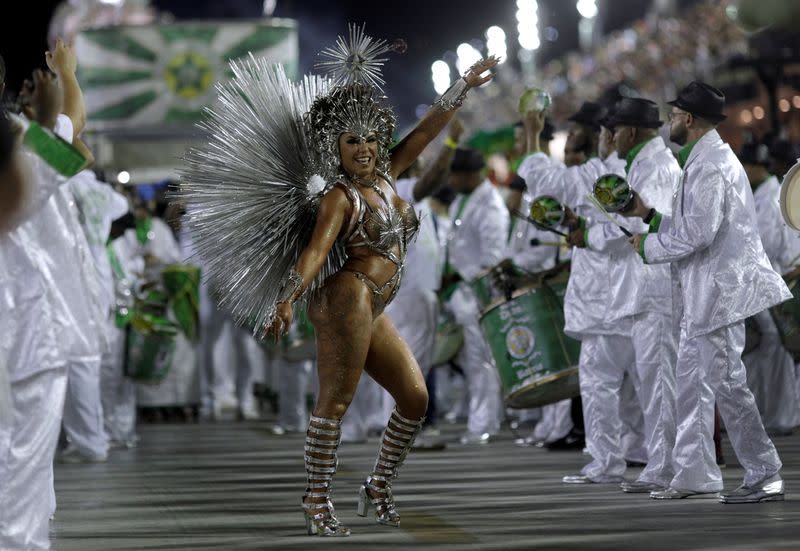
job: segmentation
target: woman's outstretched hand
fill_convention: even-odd
[[[482,85],[490,80],[494,77],[493,72],[485,76],[480,76],[485,72],[491,69],[497,65],[500,60],[494,56],[490,56],[487,58],[482,59],[473,65],[463,77],[470,88],[474,88]]]
[[[293,308],[290,302],[284,302],[277,304],[275,317],[271,325],[267,329],[266,334],[272,336],[276,343],[279,338],[287,333],[291,325],[293,318]]]

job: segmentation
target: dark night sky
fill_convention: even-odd
[[[402,56],[392,55],[385,71],[387,83],[386,91],[402,122],[408,124],[413,120],[415,107],[421,103],[430,103],[435,96],[430,77],[430,64],[449,50],[454,51],[459,43],[482,38],[486,28],[492,25],[499,25],[506,30],[510,59],[516,55],[516,0],[465,0],[457,1],[413,0],[374,2],[359,0],[278,0],[274,16],[296,18],[299,22],[300,36],[301,72],[311,70],[317,51],[335,40],[337,34],[344,33],[348,22],[365,23],[368,34],[388,39],[403,38],[409,43],[408,51]],[[34,67],[44,65],[43,57],[48,19],[58,2],[54,0],[29,0],[17,4],[5,14],[0,39],[0,50],[8,65],[8,87],[15,90]],[[540,30],[552,25],[560,32],[555,42],[544,41],[537,54],[543,61],[578,47],[577,23],[579,18],[573,0],[539,0]],[[152,0],[154,5],[175,15],[177,19],[259,17],[263,0],[234,0],[212,1],[188,0]],[[597,2],[605,14],[605,29],[617,28],[643,15],[653,0],[601,0]],[[10,34],[21,31],[22,38],[13,39]]]

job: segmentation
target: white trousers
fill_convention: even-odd
[[[625,470],[625,448],[622,441],[623,425],[621,415],[620,399],[624,377],[627,371],[634,386],[644,419],[645,446],[647,450],[647,466],[639,476],[640,481],[667,486],[673,475],[670,453],[674,445],[675,431],[674,393],[675,383],[674,364],[675,346],[671,317],[656,313],[645,313],[632,317],[632,337],[613,335],[590,336],[582,340],[580,363],[580,383],[583,402],[587,447],[593,459],[582,471],[587,477],[600,482],[620,478]]]
[[[744,347],[745,330],[743,321],[700,336],[688,338],[682,330],[679,344],[676,376],[677,386],[677,433],[673,457],[675,474],[670,486],[679,490],[714,492],[721,490],[723,486],[720,469],[717,465],[713,438],[715,413],[713,405],[718,404],[721,417],[738,460],[745,470],[744,484],[753,485],[779,472],[782,465],[774,446],[764,430],[753,395],[747,387],[745,369],[740,356]]]
[[[255,382],[262,382],[266,379],[267,363],[267,355],[258,342],[251,336],[247,330],[236,326],[229,316],[220,310],[214,309],[206,319],[202,329],[201,360],[203,405],[209,409],[234,397],[240,408],[251,408],[254,402],[253,387]]]
[[[792,429],[798,423],[798,410],[800,406],[800,400],[797,393],[797,384],[794,361],[783,345],[775,324],[768,310],[755,315],[761,334],[761,339],[758,347],[742,357],[746,369],[747,383],[753,394],[764,425],[767,430],[783,431]]]
[[[342,421],[342,442],[356,442],[366,440],[370,429],[382,429],[388,421],[388,416],[383,416],[385,396],[389,394],[383,389],[370,377],[364,372],[360,380],[352,401]]]
[[[67,441],[83,455],[97,457],[106,455],[108,451],[108,436],[104,427],[104,417],[101,397],[100,376],[101,359],[97,357],[88,360],[68,362],[68,377],[67,390],[63,414],[63,426]]]
[[[101,360],[101,395],[105,429],[111,442],[124,445],[129,445],[136,441],[136,385],[124,373],[125,331],[115,327],[109,331],[110,346],[108,352],[104,354]]]
[[[464,334],[464,343],[455,361],[462,369],[466,378],[468,394],[468,417],[467,428],[470,433],[477,434],[487,433],[495,435],[499,430],[503,412],[499,374],[489,348],[479,324],[479,309],[474,295],[466,284],[461,284],[450,300],[449,305],[457,322],[462,326]]]
[[[306,395],[312,387],[312,373],[314,369],[314,361],[310,360],[298,362],[290,362],[282,358],[274,358],[272,368],[277,370],[278,382],[279,424],[288,431],[299,432],[305,431],[309,419],[306,401]]]
[[[542,415],[541,419],[534,428],[533,435],[534,440],[548,442],[552,442],[560,439],[567,435],[573,427],[571,412],[571,400],[567,399],[555,403],[546,405],[541,408]]]
[[[40,372],[30,377],[10,384],[13,409],[13,419],[0,419],[0,479],[3,485],[0,494],[0,550],[36,550],[49,549],[49,518],[52,511],[53,479],[53,461],[61,424],[67,385],[67,367]]]
[[[633,461],[647,464],[648,455],[645,443],[644,420],[638,392],[639,384],[638,377],[634,378],[635,372],[628,372],[623,379],[620,395],[620,417],[622,425],[621,441],[623,456],[626,461]]]

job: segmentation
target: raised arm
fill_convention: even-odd
[[[59,78],[63,92],[64,112],[73,122],[73,139],[78,137],[85,125],[86,115],[84,98],[76,77],[77,60],[72,46],[66,46],[62,40],[58,38],[54,52],[47,51],[45,55],[48,66]]]
[[[291,324],[293,315],[292,305],[305,291],[320,271],[342,228],[347,215],[351,207],[345,192],[335,187],[323,197],[317,216],[315,227],[308,245],[302,252],[279,294],[276,317],[272,325],[268,328],[267,333],[277,338],[288,330]]]
[[[464,128],[459,119],[455,118],[450,124],[448,136],[439,154],[434,161],[425,171],[414,186],[413,193],[414,200],[418,202],[435,192],[447,175],[462,133]]]
[[[393,181],[411,165],[432,140],[436,137],[452,118],[463,100],[467,90],[482,85],[493,78],[493,73],[484,77],[480,75],[495,66],[499,62],[495,57],[489,57],[478,62],[432,106],[409,134],[391,150],[391,174]],[[452,98],[447,94],[453,94]]]

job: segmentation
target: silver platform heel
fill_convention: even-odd
[[[342,525],[334,514],[334,508],[330,498],[332,478],[337,469],[338,462],[336,454],[341,438],[341,420],[311,416],[306,436],[304,457],[307,476],[307,487],[302,502],[308,536],[313,535],[332,537],[345,537],[350,535],[350,529]]]
[[[365,517],[370,506],[375,510],[376,522],[383,525],[398,527],[400,523],[400,517],[396,510],[392,490],[391,481],[398,477],[398,470],[404,461],[423,425],[425,418],[414,421],[401,416],[395,407],[383,434],[381,445],[373,472],[367,478],[359,490],[357,513],[360,517]]]

